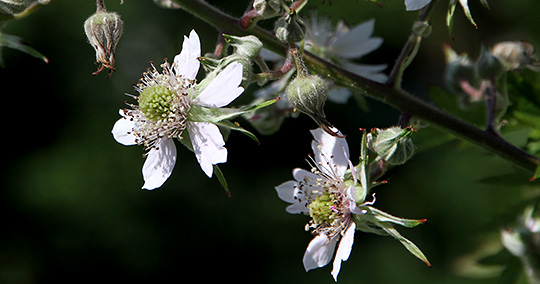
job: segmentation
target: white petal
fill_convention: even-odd
[[[387,80],[387,75],[381,72],[388,67],[386,64],[372,65],[363,64],[359,64],[348,62],[342,62],[342,67],[347,70],[366,78],[376,82],[383,83]]]
[[[240,95],[244,89],[240,85],[242,81],[243,72],[242,71],[242,64],[235,62],[229,65],[217,75],[209,85],[194,99],[194,103],[203,106],[216,108],[226,106]]]
[[[336,86],[335,86],[328,90],[328,100],[332,101],[332,102],[341,104],[345,104],[351,96],[351,93],[348,88]]]
[[[136,140],[135,136],[132,133],[135,126],[135,122],[127,118],[121,117],[114,125],[112,131],[111,131],[115,140],[119,143],[128,146],[137,144],[135,140]]]
[[[188,122],[187,128],[188,128],[190,139],[197,159],[202,169],[208,177],[212,177],[213,169],[213,165],[226,162],[227,160],[227,149],[224,147],[225,143],[219,129],[216,125],[206,122]]]
[[[148,155],[142,169],[144,181],[143,189],[151,190],[160,187],[168,178],[171,174],[176,163],[177,153],[176,147],[173,139],[164,138],[160,140],[157,148],[152,148],[148,153]]]
[[[371,38],[374,28],[375,20],[373,19],[358,25],[345,34],[338,38],[330,47],[334,55],[343,58],[357,58],[376,50],[383,42],[382,38],[374,37],[376,38]]]
[[[315,141],[312,142],[312,147],[317,164],[321,167],[326,170],[327,173],[331,173],[336,175],[336,177],[343,177],[349,165],[349,150],[348,145],[345,139],[333,136],[324,131],[320,128],[311,131]]]
[[[337,241],[333,240],[331,241],[324,235],[317,235],[309,244],[304,255],[303,259],[303,263],[306,271],[316,268],[322,267],[328,264],[332,258],[335,248]]]
[[[405,4],[407,12],[408,11],[413,11],[418,10],[424,7],[432,1],[430,0],[405,0]]]
[[[184,40],[182,45],[182,49],[180,54],[176,55],[174,59],[174,68],[176,75],[181,76],[187,77],[189,79],[195,79],[199,69],[200,63],[198,59],[201,55],[200,41],[197,33],[193,29],[190,33],[189,37],[184,36]]]
[[[348,259],[351,252],[354,239],[355,230],[356,226],[354,222],[351,221],[351,223],[345,232],[340,241],[334,260],[333,265],[333,269],[331,273],[337,283],[337,278],[340,271],[342,261],[346,261]]]
[[[277,192],[279,198],[289,203],[294,203],[296,202],[294,198],[296,189],[297,189],[298,183],[295,181],[291,180],[283,183],[278,186],[274,187]]]

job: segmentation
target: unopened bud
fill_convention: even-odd
[[[487,79],[497,78],[503,75],[505,71],[502,62],[496,57],[487,49],[483,45],[482,48],[481,54],[476,64],[477,76],[478,74],[479,78],[489,80]]]
[[[507,70],[517,70],[522,69],[538,62],[538,59],[534,57],[534,47],[531,43],[523,41],[507,41],[498,43],[492,47],[492,54],[496,57],[503,62]]]
[[[321,128],[331,135],[341,137],[339,130],[330,124],[326,119],[324,111],[324,107],[328,92],[327,86],[322,78],[316,75],[299,75],[290,82],[286,89],[286,99],[290,102],[294,109],[306,114],[312,118]]]
[[[477,79],[475,68],[471,61],[469,59],[467,55],[459,55],[453,50],[448,46],[444,45],[443,50],[445,55],[446,63],[445,78],[445,82],[448,88],[455,92],[460,92],[462,82],[466,82],[472,84],[474,84]]]
[[[120,17],[117,13],[104,11],[98,9],[98,11],[87,19],[84,24],[85,31],[90,44],[92,45],[96,52],[96,62],[100,65],[99,68],[93,75],[100,73],[105,68],[109,69],[109,72],[114,71],[115,51],[116,46],[122,34],[123,27],[123,23]]]
[[[415,130],[410,127],[405,128],[395,127],[384,129],[375,129],[370,133],[368,135],[368,147],[389,164],[394,165],[399,165],[405,163],[414,153],[414,145],[410,137],[414,134]]]
[[[17,15],[21,14],[35,6],[39,4],[48,4],[49,0],[0,0],[0,14]]]
[[[255,0],[253,3],[253,7],[257,12],[259,18],[264,19],[275,17],[281,14],[282,12],[282,6],[280,2],[280,0]]]
[[[298,42],[304,39],[306,28],[304,23],[301,18],[297,15],[296,11],[291,9],[289,13],[279,18],[275,23],[274,32],[277,38],[281,41],[285,43],[293,43]]]

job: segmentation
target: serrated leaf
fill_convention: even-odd
[[[16,36],[4,34],[5,33],[0,33],[0,47],[6,47],[18,50],[28,54],[34,57],[42,60],[46,63],[48,63],[48,59],[42,54],[33,48],[23,43],[22,39]]]
[[[229,188],[226,180],[223,174],[223,173],[217,165],[213,165],[213,167],[214,173],[221,185],[224,189],[229,197],[231,196]]]

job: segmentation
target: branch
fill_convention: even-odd
[[[304,51],[304,60],[309,69],[328,79],[335,81],[339,85],[349,88],[362,94],[388,104],[403,112],[410,114],[458,137],[486,149],[503,158],[532,172],[536,173],[540,163],[540,159],[516,147],[497,135],[480,129],[468,123],[450,115],[400,89],[395,89],[393,85],[382,84],[369,80],[342,68],[307,51]],[[256,26],[246,30],[241,28],[238,19],[227,14],[210,5],[202,0],[173,0],[185,10],[204,20],[221,32],[239,36],[251,34],[257,36],[264,44],[265,48],[282,55],[286,56],[287,46],[278,41],[271,33]]]

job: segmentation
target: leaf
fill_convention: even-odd
[[[213,165],[213,167],[214,173],[221,185],[225,190],[227,194],[229,197],[231,196],[229,188],[223,173],[217,165]]]
[[[379,226],[390,235],[399,240],[402,244],[408,251],[428,265],[429,267],[433,267],[432,266],[425,255],[423,253],[414,243],[404,237],[389,223],[386,223],[382,222],[384,223],[379,223]]]
[[[32,56],[42,60],[46,63],[48,63],[48,58],[36,50],[29,46],[23,43],[22,39],[18,37],[12,35],[8,35],[3,33],[0,33],[0,47],[6,47],[18,50],[28,54]]]
[[[366,206],[368,207],[368,211],[371,211],[371,213],[375,219],[379,222],[389,222],[410,228],[417,226],[424,223],[427,219],[409,219],[397,217],[380,210],[370,206]]]

